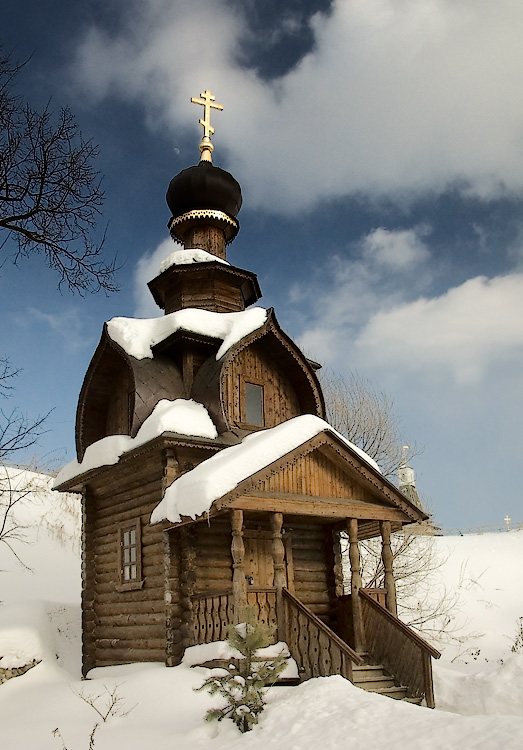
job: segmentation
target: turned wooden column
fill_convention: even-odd
[[[339,531],[333,531],[332,534],[333,556],[334,565],[333,567],[336,597],[340,597],[344,595],[344,583],[343,572],[342,553],[340,533]]]
[[[232,534],[231,551],[233,562],[233,589],[234,617],[235,623],[241,622],[247,602],[247,594],[244,561],[245,553],[245,547],[243,539],[243,511],[239,509],[233,509],[231,512],[231,524]]]
[[[397,609],[395,581],[393,571],[393,556],[391,548],[391,521],[384,520],[380,522],[380,528],[382,539],[382,558],[384,569],[384,584],[386,591],[386,608],[395,615],[397,615]]]
[[[359,591],[362,586],[360,555],[358,541],[358,523],[357,519],[351,518],[348,523],[349,541],[349,555],[351,571],[351,602],[353,623],[354,641],[354,651],[361,652],[365,650],[365,644],[361,602],[359,596]]]
[[[282,537],[283,514],[278,512],[271,512],[270,519],[272,534],[272,548],[271,546],[274,570],[274,585],[276,590],[277,623],[279,640],[286,640],[286,626],[284,612],[283,593],[283,589],[286,585],[285,560],[285,549]]]

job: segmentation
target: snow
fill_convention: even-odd
[[[10,467],[0,467],[0,519],[3,519],[2,507],[7,499],[1,492],[8,480],[14,499],[20,498],[12,510],[10,518],[19,526],[23,541],[12,545],[21,562],[15,556],[5,544],[0,543],[0,601],[17,601],[31,599],[65,600],[78,603],[80,599],[81,568],[79,559],[81,514],[81,500],[79,494],[51,492],[54,476]],[[24,497],[29,489],[30,494]],[[60,576],[55,575],[60,570]]]
[[[210,510],[213,502],[235,488],[240,482],[269,465],[323,431],[334,434],[378,471],[378,466],[370,457],[339,434],[327,422],[313,415],[303,415],[289,420],[275,427],[253,433],[245,437],[240,444],[225,449],[211,457],[177,479],[166,489],[164,497],[152,513],[151,523],[167,520],[176,523],[184,516],[195,518]]]
[[[160,266],[159,271],[160,274],[175,265],[186,265],[196,263],[215,262],[219,262],[225,265],[230,265],[227,261],[216,256],[202,249],[197,248],[191,249],[188,248],[184,249],[175,250],[163,260]]]
[[[187,666],[195,666],[209,661],[218,660],[240,659],[243,658],[241,653],[229,645],[227,641],[220,641],[206,644],[200,644],[186,649],[183,658],[182,663]],[[257,650],[255,656],[261,659],[273,659],[282,656],[287,657],[287,663],[284,669],[280,675],[280,678],[295,678],[299,676],[298,667],[294,659],[290,658],[290,653],[286,643],[280,641],[275,644]]]
[[[107,329],[110,337],[130,355],[137,359],[153,358],[152,348],[178,330],[182,330],[219,339],[222,343],[216,355],[218,361],[226,352],[243,338],[264,325],[267,318],[267,310],[259,307],[252,307],[244,311],[232,313],[219,313],[193,308],[186,308],[157,318],[141,319],[118,317],[114,318],[107,323]]]
[[[39,533],[41,512],[39,504],[34,510],[33,578],[47,598],[49,573],[44,558],[51,556],[55,566],[54,585],[60,587],[62,604],[35,600],[32,590],[24,602],[19,599],[24,586],[24,570],[17,566],[0,577],[0,655],[11,665],[36,658],[43,661],[25,674],[0,684],[1,747],[36,747],[40,750],[58,750],[62,745],[53,732],[58,727],[68,749],[87,747],[95,723],[101,721],[95,736],[95,750],[154,748],[158,750],[309,750],[356,747],[377,750],[421,750],[519,750],[523,745],[523,654],[512,652],[518,617],[523,615],[518,578],[523,567],[523,530],[496,534],[435,538],[434,542],[448,557],[441,570],[447,588],[461,597],[460,608],[468,623],[463,632],[460,656],[453,646],[446,647],[441,660],[433,663],[437,709],[431,710],[362,691],[340,677],[317,678],[295,687],[274,687],[267,693],[267,706],[254,730],[242,736],[230,721],[207,723],[202,720],[207,710],[220,699],[195,690],[211,672],[207,668],[190,666],[202,656],[221,654],[229,658],[224,644],[189,648],[183,664],[174,668],[144,663],[92,669],[86,682],[80,678],[80,656],[79,577],[76,592],[70,590],[68,571],[60,558],[58,542]],[[92,707],[78,697],[79,692],[103,709],[109,692],[116,689],[124,712],[103,723]],[[32,521],[26,506],[24,520]],[[54,553],[47,542],[56,546]]]
[[[523,559],[523,530],[507,533],[493,533],[478,535],[450,536],[437,539],[438,548],[444,561],[439,572],[433,574],[441,577],[448,591],[456,592],[457,598],[455,616],[467,636],[463,644],[450,645],[445,649],[447,660],[467,664],[469,670],[483,670],[492,665],[498,665],[514,642],[519,618],[523,615],[523,603],[519,594],[521,590],[521,575]],[[514,560],[519,560],[518,564],[514,564]]]
[[[66,481],[92,469],[117,463],[122,455],[146,443],[165,432],[172,432],[193,437],[200,437],[212,439],[216,438],[218,433],[206,409],[203,405],[192,400],[177,399],[173,401],[163,399],[158,402],[151,414],[144,422],[134,439],[127,435],[112,435],[95,442],[87,448],[81,462],[75,460],[66,465],[59,473],[54,483],[55,487]]]

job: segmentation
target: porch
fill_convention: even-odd
[[[397,618],[395,589],[390,542],[391,525],[389,521],[380,521],[385,579],[385,589],[366,589],[362,587],[358,539],[361,530],[358,519],[349,519],[343,524],[326,524],[324,519],[308,519],[308,547],[304,550],[304,533],[296,518],[286,517],[287,531],[283,528],[283,513],[251,514],[233,508],[222,521],[223,532],[228,527],[230,565],[213,571],[212,576],[222,576],[223,586],[210,588],[210,580],[202,578],[208,548],[201,540],[212,539],[212,560],[216,559],[216,542],[209,527],[200,529],[200,544],[193,529],[180,530],[179,558],[181,567],[184,645],[226,640],[229,624],[239,622],[246,606],[252,607],[257,619],[273,628],[277,639],[287,642],[291,654],[298,666],[301,679],[339,674],[362,687],[391,695],[424,702],[434,708],[431,657],[438,658],[439,653]],[[349,545],[350,570],[350,594],[345,594],[341,560],[340,531],[346,529]],[[325,605],[316,603],[319,597],[313,590],[319,588]],[[325,563],[325,573],[319,568],[320,553]],[[380,667],[388,677],[376,678]]]

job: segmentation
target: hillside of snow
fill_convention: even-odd
[[[169,669],[157,664],[138,664],[92,670],[87,681],[80,680],[80,569],[77,544],[78,516],[60,507],[60,498],[46,490],[50,479],[37,475],[33,478],[39,488],[34,503],[20,502],[18,518],[29,543],[15,547],[31,572],[0,546],[0,668],[18,667],[35,659],[41,662],[24,674],[0,684],[0,743],[6,748],[24,747],[45,750],[84,750],[96,724],[94,747],[98,750],[142,750],[143,746],[161,750],[224,750],[233,748],[303,750],[363,747],[367,750],[437,750],[448,747],[463,750],[520,749],[523,745],[523,654],[512,651],[523,606],[518,578],[523,566],[523,531],[475,536],[433,538],[433,544],[441,560],[428,585],[430,592],[444,590],[452,599],[451,635],[434,644],[444,652],[441,660],[433,663],[437,707],[436,711],[365,692],[339,677],[319,678],[294,687],[272,687],[267,696],[268,705],[254,731],[242,736],[230,721],[207,724],[202,718],[215,699],[194,690],[210,671],[185,665]],[[105,714],[112,694],[118,705],[105,724],[94,707]]]

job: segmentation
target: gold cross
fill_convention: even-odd
[[[223,110],[223,106],[219,104],[214,103],[216,97],[212,95],[210,91],[208,90],[200,94],[201,99],[191,97],[191,102],[204,106],[204,119],[199,119],[199,124],[203,126],[204,130],[204,138],[209,138],[209,136],[215,132],[210,123],[210,112],[211,108],[219,110]]]

